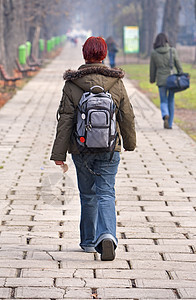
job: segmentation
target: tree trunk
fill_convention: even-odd
[[[140,27],[140,52],[145,55],[148,56],[150,55],[152,48],[154,38],[156,31],[156,27],[157,9],[157,5],[156,0],[143,0],[142,3],[142,23]]]
[[[0,64],[4,65],[5,67],[5,52],[4,39],[3,30],[4,32],[3,16],[3,0],[0,0]]]
[[[195,17],[195,22],[196,20],[196,0],[195,1],[194,5]],[[195,48],[195,57],[194,64],[196,64],[196,45]]]
[[[162,31],[163,32],[167,35],[170,42],[172,46],[176,47],[177,35],[178,37],[179,20],[180,4],[180,0],[166,0],[164,14],[163,22]]]
[[[9,74],[12,74],[15,67],[15,60],[18,55],[18,46],[26,41],[24,25],[23,1],[24,0],[17,0],[17,3],[12,0],[3,0],[4,22],[4,35],[5,55],[6,53],[5,59],[7,70]]]
[[[40,26],[37,26],[35,30],[34,35],[32,46],[32,53],[34,56],[34,57],[38,58],[39,54],[39,46],[40,30]]]
[[[149,3],[148,14],[149,32],[148,43],[147,56],[150,56],[153,46],[153,42],[155,37],[156,31],[157,12],[157,4],[156,0],[150,0]]]
[[[140,51],[142,54],[146,54],[147,51],[146,51],[148,43],[148,23],[147,6],[147,1],[149,0],[143,0],[141,6],[142,4],[142,22],[140,28]]]

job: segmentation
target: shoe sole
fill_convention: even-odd
[[[170,128],[169,125],[168,118],[167,116],[164,120],[164,127],[165,129],[169,129]]]
[[[101,260],[104,261],[110,261],[114,260],[115,256],[115,253],[113,241],[110,239],[106,239],[102,241],[102,247]]]

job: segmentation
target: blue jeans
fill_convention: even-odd
[[[115,183],[115,178],[120,160],[120,156],[119,152],[114,152],[111,162],[110,159],[111,153],[107,152],[102,153],[92,154],[85,154],[71,155],[75,165],[77,174],[78,186],[80,193],[81,208],[80,231],[80,247],[94,247],[101,254],[101,243],[103,239],[108,238],[112,239],[116,248],[118,242],[116,236],[116,222],[115,199],[115,191],[114,187]],[[92,174],[93,171],[97,174]]]
[[[159,92],[161,104],[160,105],[162,116],[163,119],[167,114],[169,117],[169,121],[168,119],[169,125],[169,127],[172,127],[172,125],[174,117],[174,92],[173,92],[169,90],[165,87],[164,86],[160,86],[159,88]]]
[[[108,55],[110,63],[111,68],[115,67],[115,59],[116,53],[114,52],[109,52]]]

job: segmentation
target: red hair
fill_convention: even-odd
[[[82,52],[83,50],[83,56],[85,60],[86,61],[90,63],[102,61],[106,56],[107,54],[107,45],[104,39],[100,37],[95,37],[91,36],[93,37],[88,38],[84,44],[83,47]]]

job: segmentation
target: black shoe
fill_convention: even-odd
[[[113,241],[110,239],[104,239],[102,242],[102,247],[101,260],[104,261],[110,261],[114,260],[115,256],[115,252],[114,245]]]
[[[169,125],[169,121],[168,123],[169,117],[168,115],[165,115],[163,119],[164,121],[164,127],[165,129],[169,129],[170,128]]]

